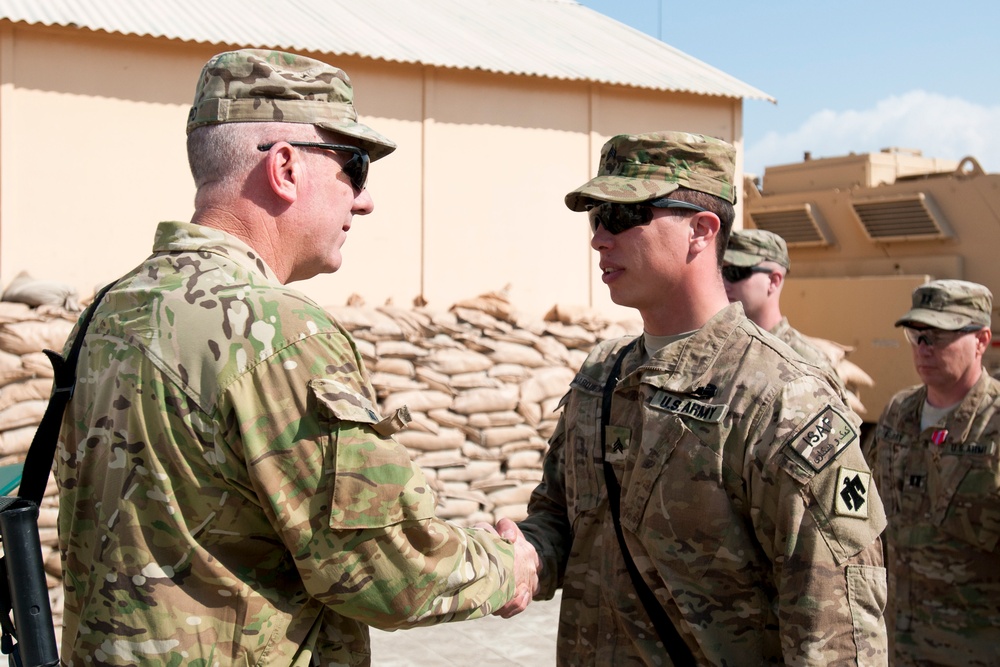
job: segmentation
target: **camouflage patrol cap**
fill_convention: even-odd
[[[918,324],[946,330],[955,330],[974,325],[985,327],[991,326],[992,295],[989,289],[980,284],[959,280],[936,280],[917,287],[912,294],[912,309],[895,323],[896,327]]]
[[[243,49],[216,55],[207,62],[201,73],[188,119],[187,132],[205,125],[230,122],[272,122],[307,123],[357,139],[360,145],[368,151],[372,161],[390,154],[396,147],[395,143],[358,121],[353,102],[353,90],[349,78],[342,70],[317,60],[294,54],[267,50]]]
[[[724,258],[725,263],[741,267],[749,267],[758,265],[763,261],[770,261],[775,262],[786,268],[791,268],[785,240],[778,235],[766,230],[747,229],[745,230],[733,230],[730,236]]]
[[[679,132],[658,132],[642,134],[615,136],[604,144],[597,176],[565,196],[565,203],[573,211],[584,211],[589,200],[624,203],[636,203],[665,196],[682,187],[711,194],[732,203],[737,202],[734,184],[735,148],[726,142],[702,135]]]

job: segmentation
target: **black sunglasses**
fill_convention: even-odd
[[[771,269],[761,267],[753,266],[744,267],[731,265],[726,265],[722,267],[722,276],[725,282],[734,283],[742,281],[748,278],[755,273],[773,273]]]
[[[683,201],[666,198],[662,198],[634,204],[624,204],[609,202],[591,205],[587,209],[592,230],[595,234],[599,225],[603,226],[609,233],[616,235],[634,227],[649,224],[653,218],[652,207],[659,208],[676,208],[699,212],[708,212],[705,208]]]
[[[365,188],[370,160],[368,152],[364,149],[355,146],[347,145],[314,142],[286,141],[291,146],[317,148],[331,151],[352,153],[352,157],[342,166],[342,170],[348,176],[353,187],[359,191]],[[278,141],[258,145],[258,150],[263,152],[271,149]]]

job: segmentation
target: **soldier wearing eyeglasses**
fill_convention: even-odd
[[[538,597],[547,598],[563,588],[556,657],[559,665],[884,665],[888,656],[882,609],[886,593],[880,536],[885,524],[882,505],[857,441],[860,421],[829,384],[785,345],[747,319],[740,304],[728,301],[720,272],[736,202],[734,146],[711,137],[681,131],[615,136],[603,146],[597,177],[565,196],[568,208],[588,214],[603,279],[615,303],[636,309],[644,322],[643,335],[600,342],[582,366],[561,403],[562,413],[521,530],[537,549],[541,564]]]
[[[373,201],[365,186],[369,162],[391,154],[396,145],[357,119],[350,79],[337,67],[295,54],[249,49],[217,54],[202,68],[187,124],[189,161],[197,189],[192,221],[160,223],[150,257],[116,283],[99,304],[83,346],[76,392],[69,403],[56,460],[60,494],[59,530],[65,593],[63,664],[169,666],[192,665],[370,665],[369,626],[391,629],[482,617],[505,605],[505,616],[525,608],[534,584],[534,553],[523,539],[512,545],[491,529],[461,528],[435,516],[435,498],[423,473],[393,436],[410,419],[405,410],[383,415],[355,342],[325,310],[287,284],[341,268],[343,243],[356,218],[373,212]]]
[[[868,456],[883,496],[889,524],[886,530],[890,579],[889,627],[893,633],[895,665],[926,665],[983,666],[1000,664],[1000,442],[1000,382],[984,371],[982,357],[991,340],[992,293],[983,285],[959,280],[935,280],[919,287],[912,293],[912,308],[896,322],[911,345],[914,365],[923,384],[899,392],[882,413]]]
[[[781,311],[780,300],[785,279],[790,268],[790,261],[785,240],[781,236],[766,230],[749,229],[733,231],[729,238],[722,268],[722,275],[729,302],[741,302],[748,318],[787,344],[805,360],[817,366],[828,378],[834,388],[846,398],[848,394],[843,381],[837,373],[830,357],[791,325]]]

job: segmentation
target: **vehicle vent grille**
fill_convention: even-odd
[[[950,238],[951,232],[943,218],[930,199],[923,192],[897,197],[863,201],[853,201],[851,205],[867,236],[873,241],[923,240]]]
[[[772,232],[782,237],[789,247],[822,246],[830,245],[830,241],[821,229],[814,214],[812,206],[809,203],[787,207],[762,208],[750,212],[750,216],[756,228]]]

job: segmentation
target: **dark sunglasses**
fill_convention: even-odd
[[[355,146],[347,145],[314,142],[286,141],[290,146],[316,148],[338,152],[352,153],[352,157],[342,167],[343,172],[348,176],[353,187],[360,192],[365,188],[370,160],[368,152],[364,149]],[[277,142],[270,142],[256,147],[262,152],[270,150]]]
[[[771,269],[755,266],[749,266],[745,267],[730,265],[726,265],[722,267],[722,276],[725,282],[734,283],[742,281],[748,278],[753,274],[758,273],[772,273]]]
[[[616,235],[634,227],[649,224],[653,218],[652,208],[672,208],[683,209],[698,212],[708,212],[705,208],[683,201],[666,198],[662,198],[634,204],[624,204],[608,202],[591,205],[587,209],[592,230],[595,234],[599,225],[603,226],[611,235]]]

